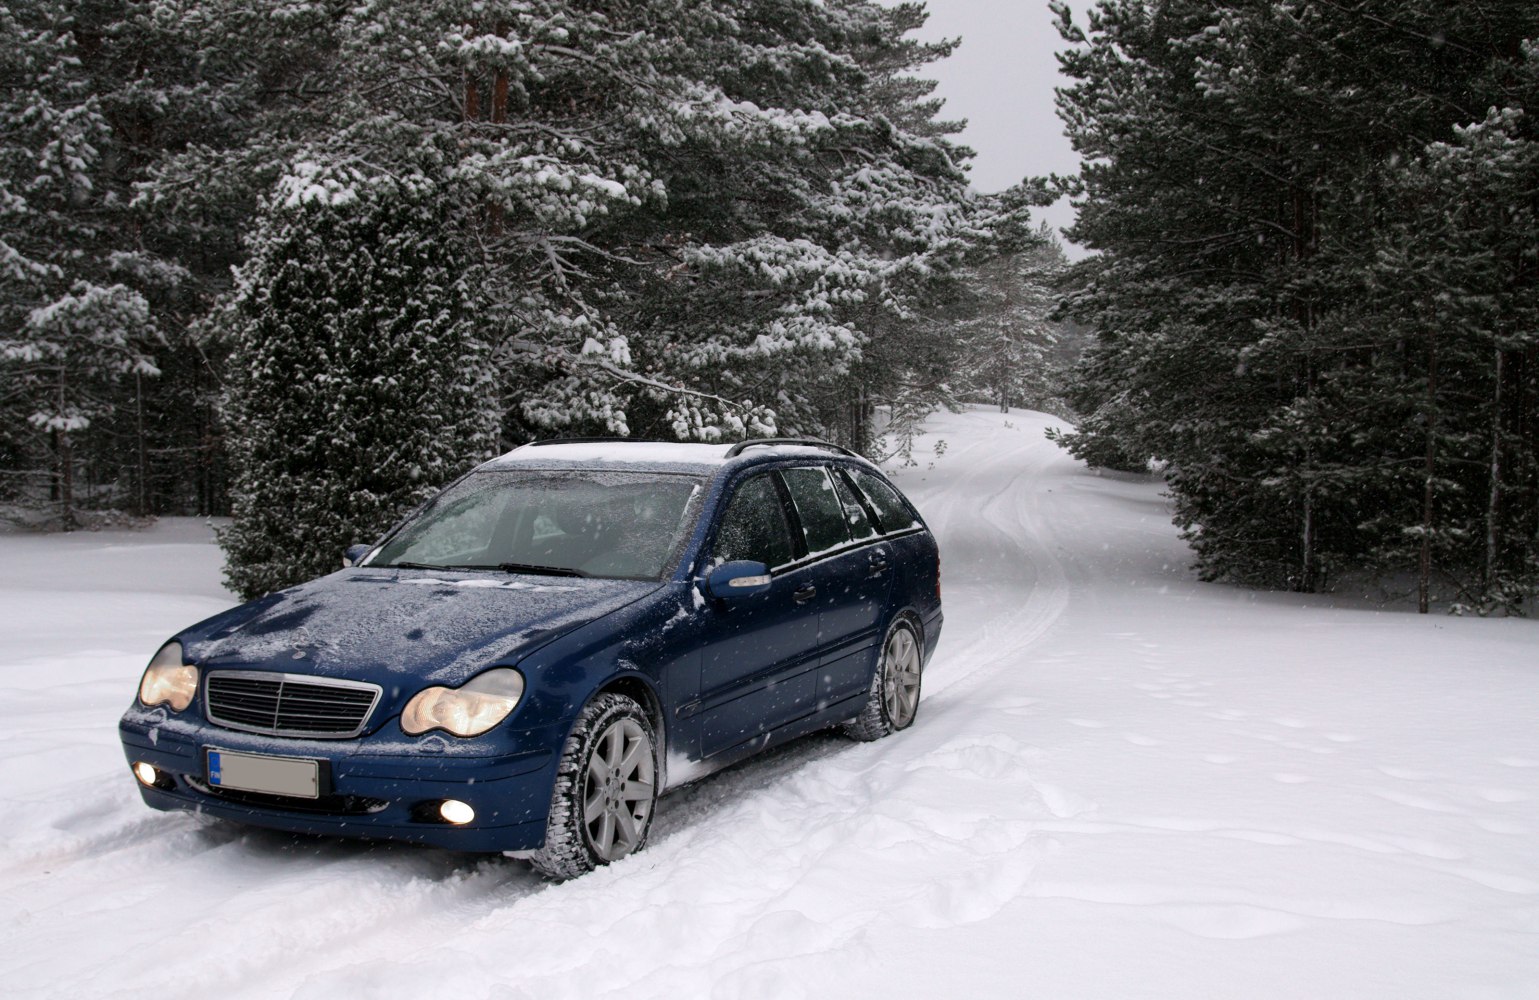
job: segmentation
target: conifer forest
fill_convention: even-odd
[[[969,151],[926,74],[942,59],[966,59],[966,43],[918,41],[924,4],[818,0],[0,0],[0,518],[28,529],[67,530],[163,514],[231,515],[222,537],[231,589],[252,597],[334,568],[343,544],[374,538],[405,510],[475,463],[534,438],[588,435],[702,441],[813,434],[877,457],[910,455],[925,416],[967,401],[1051,411],[1074,422],[1056,440],[1095,468],[1162,477],[1204,579],[1308,593],[1368,580],[1442,610],[1524,614],[1539,595],[1539,9],[1529,0],[1116,0],[1050,5],[1061,38],[1058,113],[1083,166],[986,194],[969,184]],[[1073,201],[1076,262],[1030,212],[1060,197]]]

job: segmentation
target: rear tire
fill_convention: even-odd
[[[649,719],[637,702],[621,694],[602,694],[585,706],[565,743],[558,765],[544,845],[529,857],[532,866],[557,881],[574,878],[643,848],[656,803],[658,770],[655,732]]]
[[[890,627],[882,645],[881,657],[875,670],[867,702],[858,717],[844,726],[845,735],[859,741],[874,741],[911,726],[917,714],[920,695],[923,663],[917,630],[909,620],[900,618]]]

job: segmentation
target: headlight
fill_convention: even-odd
[[[459,688],[433,687],[425,689],[412,698],[401,715],[401,727],[408,735],[418,735],[440,727],[459,737],[472,737],[486,732],[506,718],[522,697],[525,685],[522,675],[513,668],[497,668],[478,675]]]
[[[172,710],[180,712],[190,705],[195,695],[198,683],[198,668],[184,663],[182,645],[174,641],[166,644],[153,657],[143,675],[139,688],[138,699],[146,708],[161,704],[168,704]]]

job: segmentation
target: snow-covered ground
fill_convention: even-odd
[[[1049,417],[973,411],[932,421],[945,454],[896,476],[941,537],[947,624],[914,729],[871,745],[816,736],[666,797],[647,851],[570,884],[544,884],[519,862],[421,849],[299,839],[142,807],[114,732],[147,657],[167,634],[228,604],[206,525],[181,520],[141,533],[0,537],[0,978],[7,996],[602,998],[685,997],[1394,998],[1539,997],[1539,622],[1425,617],[1298,595],[1258,594],[1194,582],[1156,482],[1091,473],[1042,439]]]

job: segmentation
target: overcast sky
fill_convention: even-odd
[[[938,96],[946,98],[944,117],[966,119],[969,125],[959,138],[978,153],[971,166],[972,185],[983,193],[1001,190],[1027,177],[1077,172],[1078,159],[1064,136],[1054,108],[1054,87],[1063,83],[1054,54],[1061,44],[1045,0],[926,0],[931,17],[920,38],[962,37],[962,44],[950,58],[926,68],[924,74],[939,80]],[[1046,219],[1060,228],[1072,222],[1072,211],[1065,200],[1045,211]],[[1081,23],[1087,0],[1075,0],[1070,5]],[[1081,256],[1070,247],[1071,256]]]

